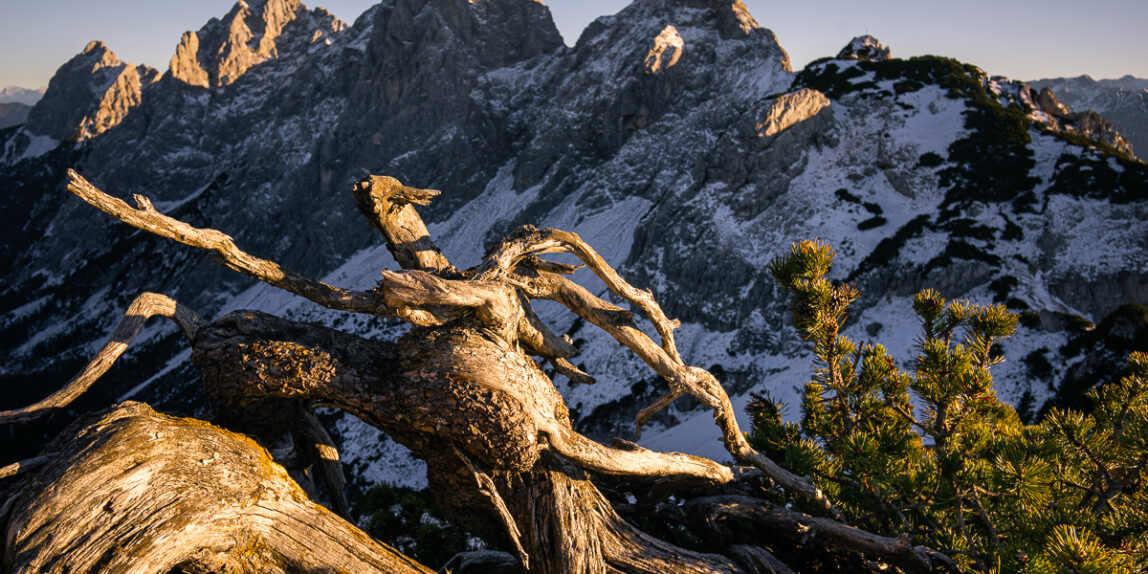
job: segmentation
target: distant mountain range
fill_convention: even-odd
[[[1074,111],[1093,110],[1104,116],[1133,145],[1133,150],[1142,157],[1148,157],[1148,79],[1141,79],[1128,76],[1113,80],[1093,80],[1089,75],[1072,78],[1045,79],[1028,82],[1033,88],[1039,90],[1047,87],[1053,91],[1061,102]]]
[[[18,103],[30,106],[33,105],[41,99],[45,91],[45,88],[33,89],[15,86],[7,86],[0,89],[0,103]]]
[[[42,98],[45,89],[31,89],[13,86],[0,88],[0,129],[22,124],[26,121],[32,106]]]
[[[902,362],[911,359],[918,326],[909,305],[915,291],[932,286],[948,297],[1002,302],[1023,316],[1023,329],[1003,346],[1006,363],[997,368],[1000,396],[1035,410],[1067,389],[1101,380],[1121,358],[1112,340],[1148,341],[1137,307],[1148,301],[1148,169],[1120,148],[1121,135],[1097,118],[1057,108],[1035,88],[946,58],[895,59],[874,38],[841,39],[846,49],[795,74],[785,51],[738,0],[641,0],[590,25],[572,48],[564,45],[545,5],[531,0],[383,0],[350,25],[295,0],[246,1],[182,38],[166,73],[123,62],[98,41],[61,67],[23,126],[0,130],[0,353],[0,408],[31,401],[59,385],[87,360],[134,296],[145,290],[165,292],[209,317],[244,306],[376,336],[394,335],[396,324],[330,312],[238,277],[198,252],[134,231],[70,197],[61,183],[69,166],[115,196],[148,195],[160,210],[198,226],[223,230],[246,250],[338,285],[369,289],[393,260],[355,209],[349,186],[367,173],[392,175],[414,186],[444,190],[438,201],[421,210],[443,251],[460,267],[477,263],[486,245],[523,223],[575,230],[635,284],[652,289],[670,316],[683,320],[677,339],[686,360],[718,374],[739,406],[764,390],[798,408],[796,389],[807,380],[811,359],[785,319],[786,298],[773,287],[765,264],[793,241],[819,237],[839,251],[834,278],[856,282],[863,291],[847,332],[856,338],[884,343]],[[596,437],[631,436],[633,414],[667,389],[646,366],[599,331],[550,308],[542,315],[559,332],[568,332],[584,352],[575,359],[600,381],[584,387],[556,378],[582,430]],[[131,396],[182,413],[204,413],[185,343],[172,325],[150,326],[130,353],[77,409]],[[662,413],[641,439],[650,447],[714,454],[720,448],[710,414],[683,400]],[[385,439],[344,417],[335,420],[347,459],[370,479],[409,480],[409,462]],[[38,426],[4,445],[16,450],[50,432]]]

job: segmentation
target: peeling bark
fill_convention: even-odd
[[[0,515],[0,524],[5,524],[3,572],[135,573],[156,572],[279,572],[346,571],[414,574],[434,572],[368,536],[307,497],[265,450],[249,439],[202,422],[164,416],[142,404],[128,402],[89,419],[91,424],[75,424],[52,443],[50,461],[16,487],[7,515]]]

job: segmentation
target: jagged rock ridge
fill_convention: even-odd
[[[1129,76],[1113,80],[1095,80],[1087,75],[1074,78],[1043,79],[1028,82],[1034,89],[1041,90],[1048,88],[1068,107],[1078,112],[1094,111],[1110,122],[1131,145],[1133,151],[1143,155],[1148,149],[1148,79],[1140,79]]]
[[[836,57],[838,59],[849,59],[869,61],[888,61],[891,57],[891,48],[884,46],[876,37],[869,35],[856,37],[839,52]]]
[[[163,210],[197,225],[225,230],[248,251],[347,287],[369,288],[391,261],[352,207],[350,183],[371,172],[446,192],[423,212],[445,253],[460,267],[476,263],[487,243],[523,222],[576,230],[635,282],[653,289],[670,315],[685,322],[678,338],[689,361],[717,371],[738,401],[763,388],[790,400],[810,365],[783,321],[784,303],[772,287],[764,264],[793,240],[818,237],[839,248],[837,278],[859,281],[866,294],[852,321],[857,338],[875,338],[906,359],[917,332],[905,298],[921,286],[939,287],[945,296],[998,300],[1041,316],[1083,315],[1097,321],[1123,302],[1146,300],[1148,269],[1133,256],[1145,251],[1143,168],[1034,126],[1028,114],[1003,106],[1020,88],[951,60],[874,58],[826,59],[795,75],[784,50],[737,0],[641,0],[590,25],[571,49],[563,44],[545,6],[530,0],[385,0],[346,28],[298,3],[266,1],[238,6],[182,42],[170,72],[141,90],[141,99],[119,122],[78,144],[36,147],[30,127],[3,132],[3,176],[20,187],[1,199],[5,246],[0,252],[0,346],[11,360],[0,366],[5,386],[32,379],[54,386],[87,352],[130,298],[142,290],[160,290],[210,316],[231,307],[254,307],[384,337],[392,327],[372,320],[336,316],[242,281],[198,253],[130,232],[67,197],[59,183],[68,165],[115,195],[146,194]],[[634,410],[665,388],[599,332],[556,313],[545,318],[587,350],[581,361],[603,382],[590,388],[558,383],[587,431],[600,437],[627,433]],[[109,382],[108,400],[129,395],[193,412],[198,407],[178,334],[163,324],[145,333],[133,358]],[[1044,347],[1053,370],[1065,365],[1054,353],[1069,337],[1067,331],[1034,327],[1007,344],[1001,394],[1014,402],[1025,392],[1047,395],[1046,383],[1029,377],[1022,359]],[[704,451],[716,444],[707,415],[683,404],[667,411],[644,440],[676,450]],[[390,455],[368,436],[345,447],[360,461]],[[226,48],[223,60],[200,55],[206,45]],[[36,391],[23,385],[7,399],[18,403]],[[346,421],[338,423],[345,436],[363,432]]]
[[[18,103],[30,106],[33,105],[41,99],[44,92],[44,88],[32,89],[16,86],[6,86],[0,89],[0,103]]]
[[[188,31],[184,34],[169,65],[171,77],[191,85],[206,88],[224,86],[234,83],[250,68],[272,58],[277,58],[306,47],[306,43],[329,42],[330,36],[344,29],[346,25],[322,7],[310,11],[298,0],[240,0],[222,20],[213,19],[197,32]],[[292,25],[310,32],[292,35],[285,29]]]
[[[158,74],[155,69],[123,62],[102,42],[92,41],[80,53],[61,68],[52,79],[44,96],[30,112],[26,128],[29,133],[49,137],[56,140],[83,141],[97,136],[120,123],[141,101],[143,88],[157,80]]]
[[[1128,157],[1135,158],[1133,146],[1114,128],[1113,124],[1095,111],[1089,110],[1078,112],[1073,112],[1059,100],[1054,92],[1046,86],[1038,92],[1026,85],[1023,99],[1035,113],[1034,118],[1056,131],[1061,131],[1082,136],[1107,146]]]

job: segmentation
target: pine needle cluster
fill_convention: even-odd
[[[841,334],[849,307],[861,294],[854,286],[834,283],[826,278],[835,253],[828,245],[803,240],[768,266],[775,282],[790,293],[793,324],[812,347],[815,368],[802,393],[800,425],[783,420],[780,404],[760,396],[748,407],[754,422],[750,442],[798,473],[811,476],[857,526],[891,536],[908,534],[914,543],[933,547],[952,556],[962,570],[972,572],[1087,573],[1148,572],[1148,495],[1143,487],[1148,467],[1148,354],[1132,353],[1123,380],[1091,390],[1092,412],[1052,410],[1039,424],[1024,425],[1013,408],[996,397],[990,368],[1002,361],[993,345],[1016,332],[1018,318],[1000,305],[990,306],[946,300],[930,288],[918,293],[911,305],[922,326],[913,357],[901,369],[881,344],[858,344]]]

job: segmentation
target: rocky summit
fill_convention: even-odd
[[[1073,78],[1044,79],[1028,82],[1035,90],[1049,90],[1066,108],[1079,113],[1093,112],[1102,116],[1130,143],[1133,152],[1143,155],[1148,154],[1148,79],[1140,79],[1129,76],[1111,80],[1095,80],[1087,75]]]
[[[30,112],[25,130],[30,135],[77,142],[95,137],[120,123],[141,101],[143,87],[158,79],[158,72],[151,68],[124,63],[101,41],[92,41],[76,56],[59,69],[52,79],[44,96]]]
[[[64,382],[111,330],[130,300],[141,291],[161,291],[211,317],[233,308],[255,308],[384,338],[401,327],[372,318],[344,316],[245,280],[196,251],[128,229],[68,195],[62,182],[69,166],[115,196],[147,195],[162,211],[196,225],[225,231],[245,250],[337,285],[368,289],[394,261],[354,207],[350,184],[369,173],[445,192],[422,212],[435,238],[456,266],[474,265],[488,244],[523,223],[576,231],[636,285],[652,289],[670,316],[683,320],[677,339],[687,361],[717,373],[739,406],[765,390],[797,412],[796,391],[807,379],[811,360],[785,319],[786,300],[773,286],[765,264],[796,240],[817,237],[837,247],[836,279],[856,282],[864,292],[850,319],[850,336],[884,343],[902,362],[911,359],[918,328],[909,300],[919,288],[936,287],[945,297],[1004,303],[1022,315],[1023,329],[1003,345],[1005,363],[996,370],[1003,399],[1036,406],[1057,395],[1088,334],[1100,332],[1107,318],[1148,301],[1148,169],[1089,130],[1071,131],[1034,88],[943,57],[897,59],[875,39],[854,40],[841,53],[794,72],[783,46],[738,0],[640,0],[589,25],[573,47],[564,46],[545,5],[532,0],[383,0],[348,27],[329,13],[287,0],[246,1],[179,40],[169,71],[161,75],[122,62],[97,42],[62,67],[24,125],[0,130],[0,354],[0,393],[11,407],[39,398]],[[556,378],[582,430],[598,438],[631,435],[633,414],[667,390],[664,382],[608,336],[554,309],[543,308],[542,317],[584,350],[574,361],[601,381],[590,387]],[[131,397],[186,413],[203,411],[185,344],[173,325],[157,322],[79,408]],[[652,447],[716,455],[718,432],[707,412],[683,400],[661,414],[641,440]],[[347,457],[370,479],[411,480],[391,443],[343,417],[335,422]]]

